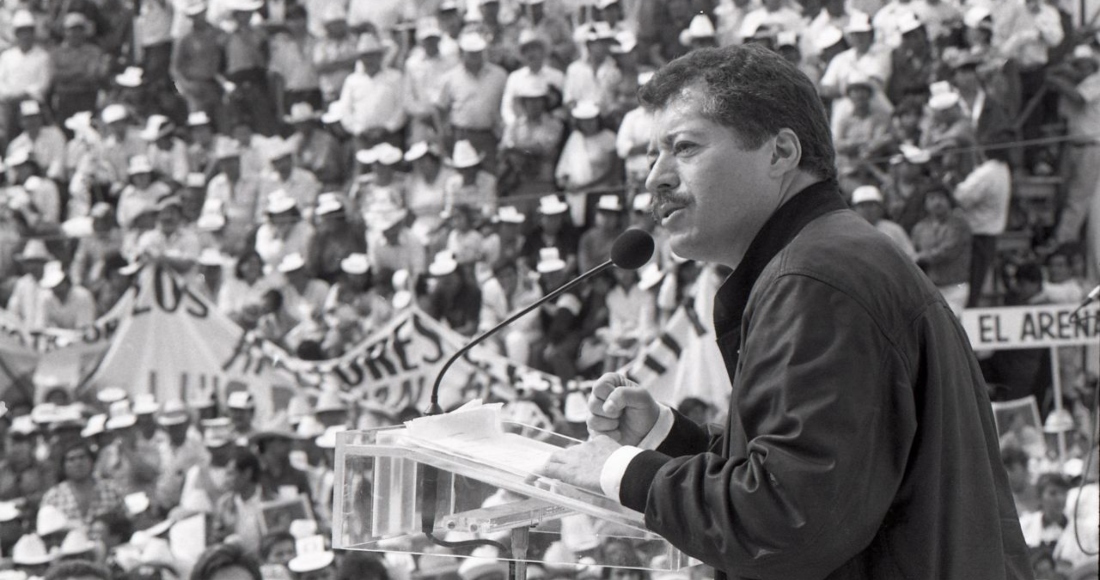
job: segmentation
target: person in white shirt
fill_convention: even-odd
[[[16,281],[6,307],[8,311],[28,324],[39,318],[38,311],[40,304],[38,296],[41,291],[40,281],[43,277],[46,264],[57,260],[49,251],[43,241],[38,239],[32,239],[27,241],[21,253],[15,257],[23,273]]]
[[[1066,121],[1068,142],[1063,154],[1065,166],[1069,171],[1065,179],[1066,200],[1059,217],[1054,239],[1058,244],[1081,239],[1081,229],[1092,210],[1088,231],[1094,240],[1100,240],[1100,219],[1095,211],[1100,208],[1100,192],[1096,185],[1100,179],[1100,83],[1100,58],[1087,44],[1075,48],[1068,67],[1054,71],[1047,75],[1047,84],[1061,95],[1060,111]]]
[[[639,106],[625,114],[619,127],[616,139],[616,150],[619,157],[625,161],[626,176],[628,192],[638,192],[644,190],[644,183],[649,171],[649,162],[647,158],[647,153],[652,122],[652,115],[643,107]],[[652,72],[644,72],[639,75],[638,83],[641,87],[652,76]]]
[[[853,192],[851,202],[852,207],[857,213],[874,226],[880,232],[887,236],[909,258],[915,260],[917,255],[914,245],[906,232],[901,226],[885,217],[884,199],[880,190],[872,185],[866,185],[856,188]]]
[[[12,125],[14,121],[13,107],[26,97],[43,103],[52,77],[51,57],[49,53],[36,42],[34,17],[29,11],[19,10],[14,13],[11,21],[16,44],[0,53],[0,122],[10,138]]]
[[[141,260],[151,263],[165,266],[181,274],[189,274],[193,272],[198,260],[201,249],[200,241],[197,235],[182,223],[182,204],[179,198],[173,195],[161,200],[157,205],[157,222],[155,228],[142,233],[138,239],[138,253]]]
[[[433,18],[418,24],[416,32],[417,46],[413,47],[405,64],[406,95],[405,102],[406,111],[411,121],[410,142],[425,141],[436,137],[435,119],[435,105],[441,92],[445,73],[458,65],[457,44],[449,54],[442,51],[442,31]]]
[[[35,329],[53,328],[76,329],[88,326],[94,322],[96,310],[95,300],[91,292],[80,286],[74,285],[65,273],[60,262],[51,262],[46,265],[40,284],[41,288],[38,295],[39,305],[37,309],[37,319],[31,322],[30,328]]]
[[[343,114],[341,122],[346,131],[360,139],[360,146],[366,148],[397,137],[406,124],[404,88],[405,84],[401,72],[383,66],[385,55],[385,48],[377,37],[372,34],[363,34],[358,44],[360,59],[355,70],[344,82],[339,101],[339,109]]]
[[[1008,0],[998,7],[994,19],[994,45],[999,47],[1005,56],[1016,59],[1023,75],[1047,64],[1050,50],[1061,43],[1065,35],[1058,10],[1043,0]]]
[[[985,161],[979,165],[955,187],[954,197],[972,231],[972,249],[970,283],[970,293],[967,303],[968,308],[977,307],[987,275],[996,252],[996,238],[1006,230],[1012,185],[1009,149],[1003,145],[1012,141],[1012,134],[1003,134],[993,140],[985,151]]]
[[[826,0],[821,11],[810,22],[801,35],[801,41],[800,48],[805,58],[818,56],[817,39],[828,27],[845,30],[853,18],[869,18],[866,14],[848,6],[848,0]]]
[[[747,14],[759,8],[759,3],[754,0],[720,0],[713,12],[716,19],[717,38],[720,46],[741,44],[742,40],[741,32],[743,20]]]
[[[614,31],[604,23],[595,23],[586,38],[587,57],[571,62],[566,70],[563,91],[564,106],[571,108],[578,102],[587,101],[595,103],[603,113],[611,102],[614,88],[621,81],[621,74],[610,55],[610,46],[615,40]]]
[[[46,123],[39,101],[27,99],[19,103],[19,117],[23,131],[8,143],[7,155],[11,156],[14,152],[23,150],[31,152],[35,160],[41,167],[45,175],[53,179],[63,179],[65,172],[66,138],[60,129],[54,125]]]
[[[872,21],[878,40],[890,48],[898,48],[901,44],[901,35],[900,24],[915,15],[923,24],[929,16],[928,7],[924,0],[892,0],[875,13]]]
[[[741,27],[741,37],[750,38],[763,26],[768,28],[774,33],[782,31],[788,31],[801,32],[806,25],[806,21],[798,11],[784,3],[783,0],[764,0],[763,6],[750,12],[744,17]]]
[[[834,99],[831,118],[836,119],[850,111],[850,103],[846,103],[842,97],[847,93],[847,81],[855,72],[864,78],[873,79],[876,85],[872,102],[874,110],[889,114],[893,109],[883,90],[890,77],[892,68],[890,51],[875,42],[875,30],[866,15],[856,14],[851,16],[844,30],[845,37],[851,47],[835,56],[828,64],[820,82],[819,89],[823,97]]]
[[[526,65],[510,73],[507,79],[501,104],[501,117],[505,125],[513,124],[521,114],[516,98],[516,89],[532,78],[540,79],[560,94],[563,90],[565,75],[561,71],[546,65],[548,51],[547,46],[547,40],[533,31],[526,30],[521,32],[519,39],[520,52]]]

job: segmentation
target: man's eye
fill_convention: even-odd
[[[695,144],[686,142],[679,142],[674,145],[673,149],[674,153],[678,155],[688,153],[690,153],[695,150]]]

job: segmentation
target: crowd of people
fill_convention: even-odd
[[[572,381],[591,378],[631,360],[682,305],[692,309],[697,288],[728,273],[669,253],[646,191],[650,119],[635,95],[654,70],[691,49],[760,42],[792,61],[816,83],[830,117],[842,189],[855,209],[922,267],[952,307],[1079,302],[1096,281],[1100,223],[1100,39],[1055,1],[1037,0],[591,0],[6,0],[0,7],[0,136],[5,182],[0,191],[0,303],[29,330],[84,327],[112,309],[143,265],[171,271],[244,328],[307,361],[339,357],[406,308],[415,307],[469,337],[606,259],[612,242],[627,227],[643,228],[658,239],[658,254],[638,272],[617,269],[562,297],[492,341],[490,347],[514,361]],[[242,394],[208,408],[99,395],[75,408],[62,393],[55,408],[24,405],[0,420],[5,437],[0,483],[0,546],[9,578],[180,574],[149,526],[207,513],[210,551],[193,569],[208,579],[219,565],[254,571],[292,562],[295,538],[289,529],[262,535],[256,506],[291,486],[309,499],[319,530],[330,524],[333,429],[362,425],[357,408],[335,400],[314,401],[292,416],[297,425],[256,432]],[[1042,577],[1052,578],[1088,556],[1066,548],[1065,475],[1038,475],[1046,453],[1028,447],[1017,489]],[[1041,350],[990,354],[982,362],[995,401],[1035,395],[1045,416],[1053,410],[1050,357]],[[1079,349],[1064,349],[1057,360],[1065,402],[1075,422],[1070,449],[1087,457],[1096,374]],[[1022,176],[1062,177],[1053,223],[1037,224],[1014,199],[1014,182]],[[398,578],[412,570],[324,551],[289,566],[302,578],[347,564]],[[1032,246],[1008,261],[998,254],[999,235],[1027,226]],[[568,429],[564,401],[540,401],[542,411]],[[1020,465],[1022,447],[1006,444],[1005,465]],[[87,570],[69,562],[74,558],[98,562]]]

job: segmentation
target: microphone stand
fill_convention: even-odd
[[[547,303],[586,280],[608,269],[614,265],[610,259],[591,269],[580,276],[564,284],[545,296],[515,313],[491,328],[478,335],[461,348],[446,361],[435,379],[431,393],[429,408],[424,412],[427,416],[442,414],[443,410],[438,403],[439,388],[443,377],[451,366],[461,357],[475,346],[533,310]]]

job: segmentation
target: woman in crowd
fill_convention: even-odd
[[[111,482],[98,479],[94,474],[96,455],[91,446],[84,442],[79,442],[61,453],[61,464],[59,468],[59,483],[49,489],[43,497],[43,504],[57,507],[65,516],[68,521],[90,524],[98,517],[109,512],[122,509],[123,504],[121,495]]]

